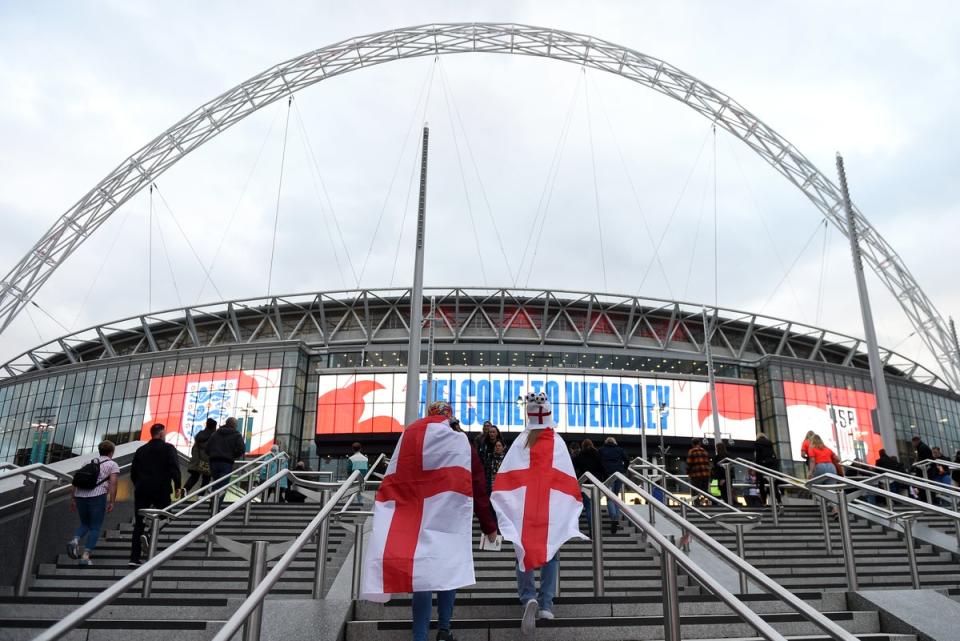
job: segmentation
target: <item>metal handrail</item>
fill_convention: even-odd
[[[856,641],[856,637],[831,620],[762,572],[729,550],[713,538],[679,515],[621,473],[617,472],[606,481],[620,480],[684,530],[688,531],[702,544],[739,572],[747,574],[749,578],[785,603],[836,641]],[[723,601],[747,623],[769,641],[779,641],[785,638],[674,545],[652,525],[640,517],[604,483],[588,472],[583,476],[606,496],[608,501],[613,501],[621,507],[623,515],[660,547],[663,565],[679,564],[693,577]],[[671,590],[665,586],[664,597],[665,620],[671,619],[670,623],[665,625],[665,632],[670,632],[667,641],[676,641],[680,640],[679,612],[676,596],[676,585]],[[218,638],[214,641],[225,641]]]
[[[290,469],[283,469],[254,488],[244,496],[182,536],[170,546],[104,590],[35,638],[33,641],[54,641],[74,629],[94,614],[111,603],[133,586],[150,575],[167,561],[198,539],[212,530],[221,522],[228,518],[262,493],[286,477],[294,474]]]
[[[865,477],[866,483],[884,479],[889,479],[903,485],[912,486],[920,489],[927,490],[953,498],[955,502],[960,498],[960,489],[929,480],[925,477],[921,477],[898,471],[882,468],[858,461],[851,461],[843,464],[844,467],[863,472],[871,473],[871,476]]]
[[[34,463],[26,466],[17,466],[0,472],[0,482],[21,475],[31,478],[37,478],[37,473],[46,473],[58,480],[68,482],[72,481],[72,476],[55,469],[44,463]]]
[[[922,469],[926,469],[930,465],[936,464],[954,470],[960,470],[960,463],[946,459],[924,459],[924,460],[913,463],[911,467],[917,467]]]
[[[628,472],[647,483],[654,485],[666,495],[681,504],[686,505],[704,518],[710,520],[714,519],[720,514],[712,514],[704,512],[692,503],[692,493],[709,499],[714,504],[725,509],[730,513],[744,515],[747,521],[759,521],[760,517],[754,513],[744,512],[735,506],[725,502],[693,485],[679,476],[652,462],[643,461],[643,459],[634,459],[628,468]],[[658,484],[648,476],[636,471],[636,467],[643,468],[648,468],[653,470],[677,483],[682,485],[691,491],[691,501],[687,502],[673,492],[667,489],[665,484]]]
[[[355,471],[341,484],[332,483],[327,485],[331,487],[341,486],[325,503],[319,511],[270,570],[259,582],[248,597],[239,605],[233,614],[214,637],[212,641],[229,641],[233,636],[262,606],[264,601],[273,587],[321,526],[328,518],[336,505],[354,484],[362,481],[359,471]],[[249,623],[251,633],[248,638],[260,639],[259,621]],[[358,538],[355,542],[355,555],[359,555],[362,541]],[[40,638],[34,641],[45,641]]]

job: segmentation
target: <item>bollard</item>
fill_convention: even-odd
[[[156,555],[160,528],[160,520],[158,516],[153,516],[151,520],[147,554],[148,561]],[[153,572],[151,571],[144,576],[141,593],[143,598],[150,598],[152,589],[152,578]]]
[[[30,517],[30,522],[21,570],[17,584],[16,592],[17,596],[26,596],[36,555],[40,527],[47,498],[48,488],[53,479],[36,478],[34,482],[33,502]]]
[[[328,517],[322,521],[317,532],[317,537],[315,559],[313,594],[313,599],[322,599],[325,585],[325,575],[326,559],[328,548],[330,523]],[[323,489],[321,492],[321,506],[325,506],[330,500],[330,489]]]
[[[842,489],[837,491],[837,495],[841,535],[844,553],[844,561],[849,591],[858,591],[857,571],[851,532],[849,522],[849,513],[846,496]]]
[[[912,585],[913,589],[920,590],[920,580],[914,543],[913,530],[913,518],[907,517],[902,520],[905,543],[907,547],[908,558],[911,575]]]
[[[678,590],[678,576],[676,559],[665,548],[661,553],[661,567],[663,598],[664,632],[664,641],[681,641]]]
[[[591,512],[590,516],[591,520],[592,538],[592,559],[594,567],[594,597],[603,597],[605,592],[604,583],[603,552],[602,543],[602,513],[600,503],[601,493],[599,488],[595,484],[589,488],[591,495]]]
[[[821,517],[821,522],[823,530],[827,555],[830,556],[833,554],[832,538],[826,504],[826,500],[822,497],[818,497]]]
[[[354,526],[354,535],[355,539],[352,575],[352,598],[357,599],[359,595],[362,566],[363,548],[363,523],[358,521]]]
[[[248,587],[248,595],[252,593],[257,586],[263,579],[266,574],[269,542],[264,540],[256,540],[251,545],[250,565]],[[263,600],[251,613],[244,627],[243,634],[243,641],[259,641],[261,632],[263,609]]]
[[[735,523],[735,529],[737,545],[737,554],[741,559],[746,560],[745,553],[744,527],[742,523]],[[739,585],[741,594],[747,594],[749,589],[746,572],[742,568],[739,572]]]

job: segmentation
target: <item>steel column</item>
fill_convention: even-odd
[[[330,522],[328,516],[320,525],[317,531],[317,538],[315,556],[313,599],[322,599],[325,585],[325,578],[326,558],[328,549]],[[330,489],[323,489],[321,492],[321,506],[326,505],[330,499]]]
[[[818,497],[818,501],[820,510],[822,528],[824,533],[824,537],[826,550],[826,554],[830,557],[833,553],[832,536],[827,511],[826,500],[822,497]]]
[[[30,515],[30,521],[22,565],[16,588],[16,596],[26,596],[32,575],[38,542],[38,538],[46,503],[49,485],[53,483],[53,479],[35,478],[34,483],[33,502]]]
[[[841,489],[836,492],[839,510],[839,518],[844,556],[845,569],[849,591],[855,591],[859,589],[858,584],[856,562],[851,532],[849,522],[850,516],[845,492]]]
[[[734,524],[736,536],[737,553],[740,558],[746,560],[745,553],[744,525],[741,523],[736,523]],[[739,582],[740,594],[747,594],[749,589],[747,575],[745,571],[741,569],[739,572]]]
[[[151,519],[149,539],[148,544],[147,556],[148,560],[152,559],[156,554],[158,545],[158,541],[160,529],[160,516],[154,515]],[[153,572],[148,572],[144,577],[141,592],[143,598],[151,597]],[[212,538],[209,543],[212,545]]]
[[[594,597],[601,597],[605,595],[602,538],[602,513],[600,503],[602,495],[598,487],[592,485],[588,489],[591,496],[591,512],[590,516],[592,533],[592,558],[594,569]]]
[[[266,575],[269,542],[264,540],[256,540],[251,545],[251,550],[248,589],[248,595],[252,593]],[[244,627],[243,634],[243,641],[259,641],[261,634],[263,607],[262,600],[251,613]]]
[[[920,590],[920,580],[917,562],[913,531],[913,518],[907,517],[901,520],[903,530],[905,543],[907,550],[909,564],[913,589]]]
[[[410,302],[410,319],[405,406],[404,424],[408,425],[417,420],[420,395],[420,351],[421,347],[424,256],[427,180],[429,128],[425,125],[423,129],[420,183],[413,284]]]
[[[356,522],[353,527],[355,540],[352,573],[352,585],[351,590],[352,598],[358,598],[359,596],[363,555],[363,522]]]
[[[665,550],[661,550],[661,569],[663,597],[664,635],[664,641],[681,641],[679,606],[678,572],[676,558]]]

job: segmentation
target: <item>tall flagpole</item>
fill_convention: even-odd
[[[424,251],[425,235],[427,174],[429,127],[425,124],[423,131],[419,198],[413,284],[410,301],[410,319],[408,353],[408,365],[404,417],[405,425],[411,425],[418,417],[420,394],[420,353],[422,332]]]
[[[880,434],[884,449],[889,453],[896,453],[898,449],[890,402],[883,370],[883,364],[880,359],[877,341],[865,278],[856,222],[849,194],[842,156],[837,152],[836,162],[847,220],[849,238],[867,348],[873,390],[876,398],[876,413]]]

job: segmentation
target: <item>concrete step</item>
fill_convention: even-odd
[[[202,596],[193,599],[176,597],[155,597],[148,600],[137,597],[121,597],[99,611],[95,617],[102,619],[135,620],[139,619],[156,620],[162,619],[175,612],[177,618],[187,620],[224,620],[230,617],[242,601],[241,599],[213,598]],[[87,600],[83,598],[55,596],[29,596],[20,598],[12,597],[0,597],[0,619],[40,619],[61,618],[75,610]]]
[[[579,616],[538,622],[539,636],[554,641],[583,641],[586,637],[593,641],[622,641],[626,639],[662,639],[663,629],[663,615],[645,616],[628,616],[592,617],[587,623]],[[681,630],[683,639],[726,638],[750,637],[754,630],[734,615],[713,614],[709,615],[681,615]],[[514,618],[456,619],[452,627],[459,640],[484,639],[491,641],[513,641],[518,638],[521,606],[516,604]],[[347,623],[346,641],[405,641],[409,638],[410,622],[406,620],[354,621]],[[879,633],[879,619],[876,612],[836,611],[823,614],[854,634]],[[816,635],[820,630],[799,615],[792,613],[772,613],[762,616],[770,625],[785,635]]]
[[[208,641],[223,623],[163,618],[159,619],[103,619],[95,618],[87,621],[60,639],[67,641],[129,641],[133,638],[137,641],[169,641],[173,637],[179,641]],[[43,630],[50,627],[60,619],[37,619],[1,618],[0,629],[3,641],[29,641],[34,638]]]

